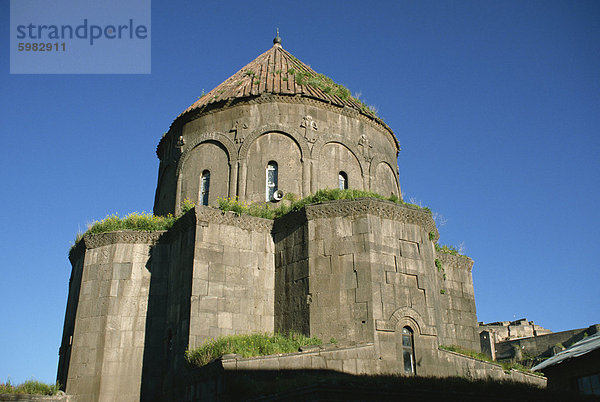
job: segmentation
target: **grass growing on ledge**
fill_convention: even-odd
[[[136,212],[131,213],[122,218],[116,214],[110,215],[100,221],[96,221],[89,225],[85,233],[78,233],[75,240],[75,245],[82,239],[84,235],[91,234],[97,234],[121,230],[132,230],[150,232],[165,230],[170,229],[179,218],[196,206],[190,199],[185,199],[182,204],[180,215],[176,216],[169,214],[165,216],[158,216],[144,212],[140,213]]]
[[[440,345],[439,348],[443,350],[451,351],[457,353],[488,362],[497,363],[486,355],[482,353],[476,352],[472,350],[462,348],[462,347],[454,345],[448,346]]]
[[[249,357],[267,355],[282,353],[290,353],[297,352],[301,346],[314,345],[318,345],[323,343],[321,339],[314,337],[310,338],[300,334],[291,333],[289,334],[255,334],[223,336],[207,342],[198,348],[191,350],[186,350],[185,355],[187,361],[193,365],[202,366],[219,357],[224,355],[233,353],[238,354],[244,357]]]
[[[83,233],[78,233],[72,246],[71,251],[80,242],[85,235],[92,234],[97,234],[121,230],[132,230],[150,232],[164,230],[168,230],[175,222],[178,218],[172,215],[162,216],[157,216],[143,212],[142,213],[134,212],[122,218],[116,214],[110,215],[100,221],[96,221],[88,225],[87,230]]]
[[[231,198],[222,198],[218,200],[219,208],[223,211],[231,211],[239,215],[244,214],[269,219],[275,219],[292,212],[297,211],[308,205],[321,203],[326,201],[350,199],[353,200],[361,198],[372,198],[386,200],[394,202],[400,205],[409,205],[425,211],[431,213],[430,209],[426,207],[422,208],[416,205],[403,202],[396,196],[385,197],[376,193],[367,191],[352,189],[347,189],[343,190],[337,189],[322,189],[311,195],[300,200],[295,200],[294,196],[288,197],[291,202],[288,206],[284,204],[274,208],[270,203],[248,203],[238,200],[237,197]]]
[[[53,385],[44,383],[34,380],[28,380],[21,384],[17,385],[12,385],[8,379],[5,384],[0,382],[0,394],[26,394],[49,395],[55,395],[59,390],[59,383]]]
[[[461,254],[459,250],[455,247],[454,246],[442,245],[435,244],[435,248],[437,252],[439,252],[456,256],[464,257],[468,257],[462,254]]]
[[[501,366],[505,371],[509,371],[513,369],[523,372],[540,376],[543,376],[543,374],[536,372],[530,370],[521,364],[507,361],[495,361],[485,354],[466,349],[456,345],[446,346],[440,345],[439,347],[440,349],[450,351],[464,355],[477,359],[497,364]]]
[[[357,96],[353,97],[349,89],[342,85],[338,84],[328,77],[319,73],[314,73],[307,71],[301,71],[291,67],[286,73],[294,75],[296,83],[299,85],[308,85],[319,88],[324,92],[330,95],[334,95],[344,100],[353,99],[359,103],[360,103],[363,113],[370,114],[377,116],[377,110],[372,106],[366,104]]]
[[[115,214],[108,216],[103,220],[94,222],[87,230],[85,234],[95,234],[121,230],[132,230],[153,232],[154,231],[166,230],[170,228],[177,219],[172,215],[162,216],[158,216],[148,213],[143,213],[134,212],[122,218]]]
[[[403,202],[396,196],[385,197],[373,192],[351,189],[340,190],[336,189],[324,189],[318,191],[314,194],[299,200],[292,194],[288,194],[283,198],[290,202],[276,207],[269,203],[246,203],[235,198],[218,198],[218,208],[224,212],[231,211],[239,215],[245,214],[268,219],[275,219],[301,209],[307,205],[318,204],[326,201],[347,199],[372,198],[391,201],[401,205],[409,205],[432,214],[429,208],[423,208],[417,205]],[[196,206],[193,202],[187,199],[181,205],[181,215],[175,216],[170,214],[165,216],[156,216],[152,214],[135,212],[121,218],[116,214],[108,216],[101,221],[97,221],[89,225],[85,233],[79,233],[76,238],[75,245],[87,234],[97,234],[121,230],[131,230],[151,232],[170,229],[179,218],[187,212]]]

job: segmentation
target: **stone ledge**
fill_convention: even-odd
[[[206,223],[214,223],[234,226],[246,230],[253,230],[261,232],[270,232],[273,227],[273,220],[252,216],[245,214],[238,215],[235,213],[230,211],[224,212],[219,209],[205,206],[196,206],[196,221],[202,226],[206,226]]]
[[[98,234],[89,234],[84,236],[83,239],[86,249],[91,249],[111,244],[124,243],[129,244],[136,243],[155,244],[166,231],[147,232],[131,230],[119,230],[121,231],[116,231]]]
[[[215,360],[224,364],[224,368],[229,369],[237,369],[240,365],[244,366],[258,364],[262,361],[269,361],[283,359],[302,359],[306,357],[317,356],[321,356],[327,359],[327,355],[339,352],[348,352],[374,348],[374,343],[371,342],[367,343],[363,343],[350,346],[330,344],[316,345],[308,350],[290,353],[284,353],[269,355],[249,357],[244,357],[234,354],[225,355]],[[342,360],[344,359],[334,358],[330,360]],[[306,360],[307,362],[311,362],[311,360]],[[312,367],[305,367],[310,369]]]
[[[27,402],[44,401],[67,402],[71,401],[73,399],[70,396],[59,390],[59,394],[50,396],[48,395],[24,394],[0,394],[0,401],[12,401]]]
[[[427,212],[408,205],[400,205],[390,201],[373,198],[361,198],[354,200],[342,200],[326,201],[320,204],[306,205],[306,215],[308,220],[322,218],[354,216],[370,214],[400,222],[418,225],[422,227],[428,232],[434,232],[437,239],[439,234],[432,216]]]
[[[196,206],[195,212],[189,212],[179,218],[170,230],[164,230],[151,232],[131,230],[121,230],[97,234],[88,234],[84,236],[82,240],[78,242],[72,253],[74,256],[80,252],[81,243],[85,245],[85,249],[91,249],[107,245],[121,243],[131,244],[136,243],[154,244],[159,240],[168,242],[172,237],[188,228],[195,223],[201,226],[206,226],[210,223],[214,223],[234,226],[246,230],[252,230],[260,232],[271,232],[273,225],[273,221],[268,219],[261,218],[243,214],[239,216],[232,212],[224,212],[218,209],[204,206]]]
[[[504,379],[533,384],[541,388],[546,387],[547,382],[547,378],[542,376],[513,369],[506,372],[500,364],[482,360],[455,352],[442,349],[438,349],[438,352],[445,353],[453,357],[488,367],[486,370],[486,375],[483,377],[475,375],[475,378],[482,379],[482,378],[491,377],[495,374],[497,375],[501,374]]]
[[[130,244],[135,243],[155,244],[158,240],[165,241],[169,241],[174,235],[183,231],[195,222],[195,215],[189,212],[178,218],[173,226],[168,230],[146,231],[142,231],[126,229],[96,234],[87,234],[79,241],[72,248],[69,253],[69,257],[72,261],[78,257],[86,249],[91,249],[111,244],[122,243]]]
[[[457,256],[450,254],[436,251],[436,255],[442,263],[444,267],[448,267],[454,269],[465,269],[471,271],[474,263],[472,259],[466,256]]]

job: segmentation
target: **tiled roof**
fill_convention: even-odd
[[[275,43],[272,47],[215,88],[200,98],[183,112],[179,117],[189,112],[207,107],[213,104],[236,99],[264,94],[299,96],[315,99],[341,107],[349,107],[383,125],[387,130],[392,131],[376,115],[359,101],[353,98],[345,88],[337,85],[325,77],[320,75],[281,47],[280,43]],[[312,80],[312,85],[310,77],[320,78],[321,85]]]

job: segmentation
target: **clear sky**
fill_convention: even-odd
[[[51,383],[55,378],[70,272],[67,254],[77,232],[109,214],[152,210],[158,166],[154,148],[175,117],[193,102],[270,47],[279,26],[284,48],[314,69],[333,78],[372,105],[395,132],[402,147],[398,160],[401,186],[406,200],[414,199],[445,217],[440,243],[466,247],[464,252],[476,261],[473,270],[478,320],[486,322],[527,318],[555,332],[600,323],[598,241],[600,234],[600,1],[288,1],[175,1],[152,2],[152,73],[148,75],[9,75],[9,2],[0,2],[0,131],[2,139],[0,217],[0,275],[0,381],[20,382],[32,377]]]

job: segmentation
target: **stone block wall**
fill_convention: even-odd
[[[189,211],[186,216],[178,222],[178,227],[174,227],[161,238],[157,252],[152,261],[151,265],[156,273],[166,271],[166,283],[159,279],[157,284],[154,280],[156,291],[153,296],[157,310],[163,314],[162,310],[158,305],[158,301],[163,299],[161,295],[166,288],[166,299],[164,316],[155,315],[156,319],[163,319],[163,328],[157,327],[157,331],[152,334],[155,339],[156,348],[148,353],[164,353],[164,361],[160,363],[165,366],[171,375],[182,369],[186,364],[184,354],[189,345],[190,317],[190,301],[192,290],[192,283],[194,256],[195,232],[195,211]],[[172,379],[167,376],[167,384]]]
[[[304,370],[316,370],[315,372],[326,370],[336,371],[351,374],[377,374],[377,362],[375,349],[372,343],[349,346],[323,345],[314,347],[307,351],[294,353],[244,358],[238,355],[226,355],[204,367],[192,369],[180,382],[179,400],[186,401],[196,401],[221,400],[220,396],[230,391],[223,380],[225,375],[234,376],[238,373],[243,374],[253,372],[261,378],[269,379],[280,374],[277,372],[300,373]]]
[[[443,291],[439,298],[443,329],[440,338],[440,343],[444,345],[456,345],[467,349],[476,351],[480,351],[479,330],[477,320],[472,277],[471,272],[473,262],[470,258],[438,252],[436,256],[442,263],[442,273],[446,275],[444,280],[442,276],[441,286]]]
[[[308,335],[310,331],[309,308],[311,301],[309,290],[309,284],[308,237],[305,212],[301,211],[282,218],[275,223],[273,230],[273,235],[275,250],[274,260],[275,264],[275,331],[284,333],[296,332]]]
[[[68,297],[62,336],[61,345],[59,351],[59,364],[57,376],[57,382],[64,388],[67,382],[72,349],[74,330],[81,286],[85,253],[85,243],[80,241],[77,246],[71,249],[69,254],[69,258],[72,265],[72,269],[69,284]]]
[[[352,204],[340,201],[316,206],[307,206],[306,211],[308,222],[308,245],[309,283],[308,295],[310,331],[310,335],[319,337],[327,341],[332,337],[340,341],[373,342],[373,316],[368,310],[372,308],[371,263],[368,247],[368,216],[353,217],[343,216],[342,210]]]
[[[552,331],[535,324],[533,321],[529,321],[525,318],[513,321],[503,321],[485,324],[483,323],[479,323],[479,331],[486,330],[490,331],[493,336],[493,342],[499,342],[522,338],[544,335],[552,333]]]
[[[67,393],[76,395],[83,400],[93,400],[117,398],[123,401],[137,401],[140,397],[142,362],[144,351],[146,316],[149,292],[150,274],[146,268],[151,246],[161,234],[124,231],[86,236],[84,255],[75,259],[74,277],[78,276],[81,269],[81,279],[66,386]]]
[[[222,380],[224,371],[231,375],[237,372],[243,374],[253,372],[260,376],[279,376],[279,372],[307,370],[327,370],[356,375],[372,375],[389,374],[381,360],[378,359],[378,350],[372,342],[349,346],[321,345],[302,352],[245,358],[235,355],[228,355],[204,367],[193,370],[181,384],[181,400],[188,401],[218,400],[218,396],[228,391]],[[479,360],[453,352],[437,349],[432,351],[436,356],[437,364],[428,368],[422,375],[436,377],[458,376],[472,380],[481,380],[490,379],[498,381],[514,381],[544,388],[547,380],[545,377],[513,370],[505,371],[500,365]]]
[[[178,398],[173,392],[186,372],[185,351],[222,335],[258,332],[296,331],[328,341],[333,338],[342,343],[371,343],[376,363],[356,363],[356,370],[374,370],[378,373],[402,373],[402,328],[406,326],[413,332],[417,375],[435,375],[439,344],[454,344],[478,350],[470,258],[435,255],[434,242],[438,234],[430,214],[419,209],[382,200],[362,199],[332,201],[310,206],[274,221],[198,206],[189,212],[168,231],[155,233],[117,232],[87,236],[72,254],[73,272],[62,347],[59,379],[68,369],[67,392],[92,400],[118,395],[123,400],[152,400],[155,395]],[[435,257],[442,261],[447,278],[435,267]],[[69,348],[70,332],[74,344]]]
[[[445,279],[435,266],[435,252],[434,243],[437,233],[433,220],[428,212],[379,200],[366,199],[354,201],[335,201],[306,207],[308,231],[308,255],[309,271],[307,299],[311,334],[328,341],[332,336],[342,341],[374,342],[382,361],[382,370],[398,373],[402,359],[401,332],[403,327],[409,327],[414,336],[414,349],[417,362],[417,373],[425,367],[436,364],[438,344],[455,344],[470,349],[479,350],[479,346],[472,280],[470,272],[472,261],[464,257],[441,256],[442,262],[447,266]]]
[[[297,370],[304,369],[321,370],[325,369],[353,374],[362,374],[377,373],[378,369],[375,349],[373,343],[366,343],[352,346],[339,346],[330,345],[314,347],[307,351],[302,352],[245,358],[235,355],[222,359],[221,364],[225,370]]]
[[[199,346],[207,340],[227,335],[257,332],[274,332],[274,277],[274,246],[271,232],[273,221],[245,215],[237,216],[231,212],[225,213],[211,208],[196,206],[195,244],[191,246],[194,250],[193,261],[193,273],[189,281],[191,285],[191,297],[187,300],[190,305],[189,349]]]
[[[537,375],[515,370],[513,369],[506,371],[500,365],[480,360],[453,352],[439,349],[438,351],[437,364],[431,367],[425,375],[442,377],[455,376],[463,377],[469,379],[490,379],[498,381],[510,381],[519,382],[544,388],[547,382],[547,378]]]

